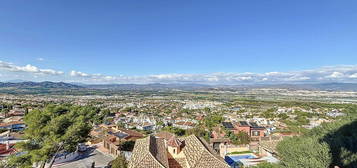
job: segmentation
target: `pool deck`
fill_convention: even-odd
[[[275,163],[279,162],[279,160],[272,156],[269,156],[259,157],[252,153],[246,153],[244,154],[240,154],[226,155],[236,162],[240,162],[245,166],[253,166],[263,162],[268,162]],[[250,156],[255,157],[253,158],[246,158]],[[239,157],[241,156],[242,158]]]

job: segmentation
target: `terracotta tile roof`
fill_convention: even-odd
[[[173,159],[175,158],[169,158],[169,168],[186,168],[187,166],[187,162],[186,158],[179,158]]]
[[[187,121],[189,122],[181,121],[179,122],[174,123],[177,125],[191,126],[195,126],[195,123],[191,122]]]
[[[166,131],[162,131],[158,133],[154,136],[161,138],[166,139],[164,140],[169,140],[170,138],[174,136],[175,135],[171,133]]]
[[[4,123],[0,123],[0,127],[5,127],[13,125],[21,124],[25,124],[24,123],[23,121],[10,121],[12,122]]]
[[[178,139],[186,145],[183,148],[183,154],[186,156],[183,158],[177,158],[173,159],[172,157],[168,158],[169,153],[166,150],[166,148],[162,138],[155,138],[152,136],[142,139],[137,140],[131,158],[129,162],[129,168],[174,168],[178,167],[185,168],[229,168],[228,164],[226,164],[224,160],[217,155],[211,147],[204,140],[199,138],[193,135],[187,137]],[[175,138],[171,138],[172,141],[177,142]]]
[[[131,137],[143,137],[145,136],[141,133],[134,130],[124,129],[120,129],[118,130],[127,134]]]
[[[180,147],[182,144],[182,142],[174,136],[173,136],[168,140],[167,145],[169,146],[176,147]]]
[[[194,135],[193,135],[183,138],[184,142],[185,140],[185,146],[183,149],[183,151],[186,156],[187,162],[190,168],[229,168],[230,166],[221,158],[216,154],[212,148],[208,146],[208,145],[204,140],[200,139]]]
[[[169,166],[168,162],[167,153],[163,139],[159,138],[156,138],[152,136],[142,139],[137,139],[134,148],[129,164],[129,168],[166,168]]]

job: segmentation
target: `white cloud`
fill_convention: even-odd
[[[92,82],[99,83],[103,82],[105,83],[113,81],[115,81],[119,78],[115,76],[111,76],[99,74],[90,74],[78,71],[73,70],[71,71],[70,71],[69,75],[75,79],[79,79],[84,82]]]
[[[61,71],[57,71],[52,69],[43,69],[29,64],[24,66],[15,65],[11,63],[0,61],[0,71],[2,71],[6,78],[16,78],[14,77],[25,78],[28,80],[36,79],[41,80],[51,80],[71,82],[96,83],[135,83],[139,84],[152,83],[190,83],[213,84],[241,84],[264,83],[308,83],[337,82],[352,82],[357,83],[357,65],[353,65],[331,66],[314,69],[297,71],[283,72],[249,73],[251,72],[239,73],[229,73],[221,72],[202,74],[181,74],[177,73],[173,74],[159,74],[142,76],[106,75],[95,73],[94,74],[73,70],[65,74]]]
[[[70,72],[70,76],[75,77],[90,77],[90,75],[89,74],[78,71],[71,70],[73,71]]]
[[[38,61],[44,61],[44,58],[38,57],[40,58],[35,59]]]
[[[330,78],[341,78],[345,75],[343,73],[339,72],[335,72],[337,71],[334,72],[331,74],[325,77]]]
[[[268,72],[266,73],[265,74],[265,75],[270,76],[275,76],[283,74],[280,72]]]
[[[71,75],[73,76],[82,77],[85,82],[106,83],[191,83],[214,84],[238,84],[261,83],[289,83],[324,82],[357,82],[357,66],[349,65],[344,66],[336,66],[322,67],[317,69],[297,71],[285,72],[250,73],[249,72],[243,73],[227,73],[219,72],[221,73],[198,74],[162,74],[143,76],[108,76],[95,74],[93,75],[75,71],[73,71],[78,73],[70,72],[77,75]]]
[[[355,74],[352,74],[348,77],[351,78],[357,78],[357,73],[353,73]]]
[[[305,81],[311,79],[311,78],[306,76],[302,76],[296,75],[297,76],[292,76],[288,78],[285,79],[285,81]]]
[[[135,78],[128,76],[125,80],[127,81],[122,81],[123,78],[116,78],[115,81],[118,82],[129,82],[133,80],[146,83],[154,82],[175,83],[190,82],[195,83],[218,84],[233,84],[256,83],[286,83],[297,82],[302,83],[309,82],[309,83],[313,82],[317,83],[324,82],[357,82],[357,65],[343,65],[341,66],[333,66],[323,67],[315,69],[297,71],[285,72],[278,72],[256,73],[222,73],[200,74],[165,74],[155,75],[136,77]]]
[[[24,72],[37,74],[48,75],[60,75],[65,74],[61,71],[58,71],[50,69],[41,69],[35,66],[29,64],[25,66],[18,66],[11,63],[0,61],[0,69],[5,71],[16,72]]]

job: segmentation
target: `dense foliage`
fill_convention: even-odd
[[[204,139],[208,142],[209,142],[210,136],[210,132],[206,130],[202,127],[199,127],[199,126],[192,129],[185,130],[183,129],[170,126],[167,126],[162,129],[163,131],[167,131],[172,133],[176,135],[177,136],[188,136],[193,134],[199,137],[205,138]]]
[[[204,121],[204,125],[208,128],[211,129],[219,124],[224,120],[222,116],[223,115],[217,114],[212,114],[210,115],[209,115],[205,117],[203,123]]]
[[[327,143],[320,143],[319,140],[313,137],[293,137],[280,143],[278,147],[279,155],[281,158],[281,162],[284,167],[304,167],[309,168],[318,167],[323,168],[329,166],[331,158],[329,151],[329,147]]]
[[[262,163],[261,163],[253,167],[254,168],[279,168],[280,166],[276,164],[264,162]]]
[[[119,145],[119,149],[122,151],[133,151],[135,143],[135,141],[125,141],[123,142]]]
[[[27,126],[25,133],[25,137],[28,141],[16,144],[17,148],[24,152],[22,155],[9,157],[9,167],[30,167],[34,163],[43,163],[51,158],[58,149],[58,148],[62,146],[61,150],[69,152],[75,151],[78,143],[85,142],[89,134],[93,122],[100,119],[98,118],[100,111],[98,108],[90,107],[84,107],[65,105],[58,106],[56,105],[49,105],[42,109],[35,109],[25,116],[24,120]]]
[[[236,145],[238,145],[249,144],[250,140],[250,136],[245,132],[241,131],[238,132],[238,134],[234,134],[233,132],[228,130],[227,132],[226,130],[226,134],[225,137],[229,138],[232,143]]]
[[[182,136],[186,134],[186,130],[179,128],[177,128],[172,126],[169,126],[165,127],[161,130],[166,131],[173,133],[178,136]]]
[[[323,124],[319,127],[315,128],[301,136],[286,139],[278,144],[277,148],[281,161],[281,166],[284,167],[294,168],[303,167],[307,168],[324,167],[330,167],[337,166],[345,168],[356,168],[357,166],[357,106],[350,106],[344,110],[349,115],[337,121]]]
[[[211,135],[210,132],[205,130],[204,128],[200,127],[196,127],[192,129],[188,129],[186,132],[186,135],[191,135],[193,134],[199,137],[200,137],[204,138],[208,143],[210,140]]]
[[[111,162],[111,168],[127,168],[128,166],[128,164],[125,158],[126,157],[119,155],[121,156],[119,156],[114,160]]]

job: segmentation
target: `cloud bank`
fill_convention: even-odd
[[[104,83],[189,83],[212,84],[262,84],[267,83],[271,84],[278,83],[312,83],[335,82],[348,82],[357,83],[357,65],[341,65],[339,66],[328,66],[310,70],[306,70],[286,72],[278,72],[256,73],[244,72],[246,73],[219,73],[197,74],[163,74],[143,76],[109,76],[98,74],[90,74],[74,71],[70,72],[72,76],[78,77],[87,82]]]
[[[11,79],[9,73],[17,78],[16,73],[25,73],[31,78],[26,80],[39,80],[38,75],[45,76],[41,78],[41,80],[52,79],[50,80],[69,82],[77,82],[97,84],[112,84],[117,83],[123,84],[134,83],[138,84],[155,83],[189,83],[212,84],[228,84],[232,85],[239,84],[263,84],[286,83],[313,83],[336,82],[346,82],[357,83],[357,65],[350,65],[328,66],[309,70],[305,70],[285,72],[277,72],[255,73],[246,72],[242,73],[230,73],[222,72],[202,74],[161,74],[141,76],[133,76],[117,75],[113,76],[98,74],[94,74],[73,70],[67,73],[51,69],[42,69],[32,65],[21,66],[15,65],[11,63],[0,61],[0,70],[4,77],[4,75]]]
[[[51,75],[61,75],[65,73],[61,71],[57,71],[52,69],[41,69],[35,66],[28,64],[25,66],[18,66],[11,63],[0,61],[0,69],[5,71],[16,72],[24,72],[36,74]]]

